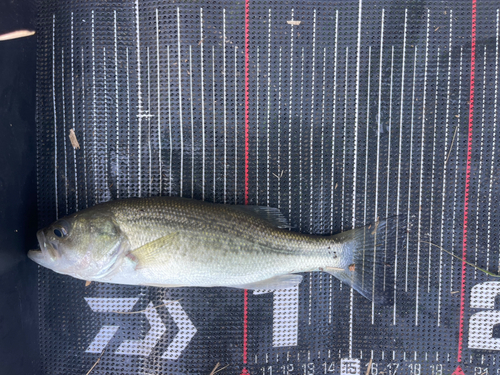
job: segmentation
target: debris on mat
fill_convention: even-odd
[[[214,375],[227,368],[229,366],[227,365],[219,369],[220,365],[219,361],[215,366],[214,368],[209,375]]]
[[[0,35],[0,41],[4,41],[16,39],[31,36],[35,34],[35,31],[31,30],[19,30],[11,32]]]
[[[72,145],[74,149],[80,149],[80,146],[75,133],[74,129],[70,129],[69,132],[69,138]]]

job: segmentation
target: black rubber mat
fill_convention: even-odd
[[[401,238],[388,261],[387,288],[394,288],[391,304],[380,308],[325,273],[307,273],[298,289],[257,292],[218,288],[151,288],[83,282],[39,268],[40,346],[45,374],[84,374],[92,368],[94,374],[210,374],[218,363],[226,374],[366,374],[398,374],[497,373],[500,345],[500,313],[495,301],[500,288],[498,281],[423,241],[430,241],[461,257],[466,249],[467,260],[495,273],[499,270],[498,145],[499,4],[493,1],[466,2],[343,1],[255,1],[197,2],[135,1],[40,2],[38,33],[38,196],[40,226],[73,212],[110,199],[164,195],[181,196],[228,204],[258,204],[280,208],[296,231],[319,234],[335,233],[375,222],[379,218],[402,215],[412,226],[400,228]],[[73,130],[81,148],[74,149],[69,137]]]

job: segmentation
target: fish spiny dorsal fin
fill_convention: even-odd
[[[162,252],[164,252],[166,247],[174,247],[179,238],[179,232],[174,232],[162,237],[161,237],[142,246],[132,251],[128,256],[130,258],[134,260],[137,264],[136,269],[144,268],[152,264],[157,264],[159,258],[157,255]]]
[[[288,221],[280,211],[279,209],[271,207],[263,206],[238,205],[236,206],[231,206],[236,210],[238,210],[247,214],[265,221],[269,224],[275,227],[283,229],[291,229]]]

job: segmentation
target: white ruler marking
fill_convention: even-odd
[[[444,223],[445,206],[446,196],[446,186],[448,169],[447,156],[449,152],[448,147],[449,119],[450,90],[451,78],[452,45],[452,28],[453,12],[450,8],[450,27],[448,51],[448,64],[447,87],[446,116],[445,114],[445,138],[443,158],[444,167],[442,196],[441,205],[441,223]],[[437,326],[440,326],[441,310],[442,275],[443,252],[440,250],[439,263],[438,294],[437,324]],[[443,246],[443,229],[444,225],[441,225],[440,234],[440,245]]]
[[[362,10],[362,0],[359,0],[358,25],[357,54],[356,79],[355,109],[354,139],[354,145],[353,176],[353,188],[352,217],[352,228],[355,229],[356,219],[356,204],[357,182],[357,169],[358,137],[359,115],[359,86],[360,66],[361,44],[361,32]],[[351,285],[350,292],[350,318],[349,351],[349,358],[352,358],[353,336],[354,303],[353,296],[353,288]],[[347,74],[347,66],[346,68],[346,76]]]
[[[313,180],[314,174],[314,165],[313,160],[314,154],[313,150],[314,130],[314,119],[315,97],[315,76],[316,54],[316,9],[314,9],[313,15],[312,56],[311,90],[311,104],[310,123],[309,166],[310,179],[309,184],[310,199],[309,202],[309,232],[313,234],[313,212],[314,202],[313,198],[314,192],[313,186],[314,186]]]
[[[226,11],[227,10],[223,9],[223,39],[222,43],[223,49],[223,66],[222,70],[223,76],[223,130],[224,128],[223,135],[223,192],[223,203],[226,204],[227,192],[227,122],[227,105],[226,76],[226,44],[225,27]]]
[[[408,193],[407,214],[407,223],[406,248],[405,271],[405,292],[409,291],[408,290],[408,286],[409,256],[409,229],[411,202],[412,175],[413,167],[413,130],[414,120],[415,98],[416,67],[418,48],[419,47],[415,46],[414,51],[413,77],[412,86],[412,100],[411,109],[410,132],[410,136],[409,177]]]
[[[333,276],[331,275],[329,275],[329,283],[328,302],[328,323],[331,324],[332,322],[332,313],[333,315],[332,307],[333,281]]]
[[[56,98],[55,75],[55,13],[53,16],[52,41],[52,92],[53,106],[54,128],[54,181],[55,203],[56,219],[60,218],[59,217],[58,194],[58,180],[57,176],[58,172],[57,142],[57,122]]]
[[[344,232],[344,221],[345,189],[345,177],[346,159],[347,125],[347,107],[348,85],[348,63],[349,49],[350,48],[346,47],[346,62],[345,75],[344,106],[343,143],[343,159],[342,166],[343,164],[342,173],[342,185],[341,190],[342,188],[341,203],[341,231]]]
[[[130,106],[130,86],[129,63],[129,50],[127,46],[126,51],[126,61],[127,83],[127,183],[127,196],[131,198],[130,185],[131,187],[130,178],[130,129],[131,125]]]
[[[292,92],[293,88],[293,72],[294,38],[294,26],[295,25],[291,24],[290,37],[290,69],[289,92],[289,111],[288,118],[289,116],[288,133],[288,218],[291,223],[292,215],[292,167],[291,163],[292,159],[292,152],[291,148],[292,140],[292,126],[293,106],[292,108],[293,100]],[[291,20],[294,20],[294,10],[292,7],[291,14]]]
[[[379,178],[380,156],[380,145],[381,123],[381,105],[382,101],[381,97],[382,87],[382,70],[383,54],[384,32],[384,23],[385,9],[382,9],[381,24],[380,50],[379,65],[379,76],[378,99],[378,108],[377,123],[378,127],[377,134],[377,149],[376,166],[375,201],[375,205],[374,212],[375,216],[374,220],[377,221],[378,219],[378,198]],[[372,301],[371,324],[374,325],[375,311],[375,306],[374,301]]]
[[[422,113],[421,150],[420,171],[419,194],[419,203],[418,226],[417,262],[416,275],[415,310],[415,325],[418,326],[419,308],[419,297],[420,275],[420,250],[421,228],[421,212],[422,197],[423,175],[424,147],[425,149],[425,128],[426,100],[427,78],[428,55],[429,43],[429,33],[430,11],[427,9],[427,21],[426,44],[425,56],[424,79],[423,100]]]
[[[72,127],[76,134],[75,102],[75,98],[74,75],[74,27],[73,29],[74,21],[73,12],[71,12],[71,76],[72,100]],[[78,211],[79,207],[79,195],[78,178],[78,174],[76,154],[76,150],[77,149],[73,148],[74,175],[75,181],[74,185],[75,197],[75,211]]]
[[[348,64],[349,50],[346,46],[345,76],[344,87],[345,87],[344,94],[344,112],[343,135],[343,151],[342,174],[342,184],[341,191],[342,189],[341,198],[341,231],[344,232],[345,195],[345,181],[346,159],[346,150],[347,134],[346,136],[347,128],[347,107],[348,85]],[[340,281],[340,289],[342,292],[344,282]]]
[[[117,30],[117,14],[115,9],[114,14],[114,41],[115,63],[115,92],[116,114],[115,112],[116,120],[116,141],[115,145],[116,169],[116,194],[117,198],[120,198],[120,155],[119,140],[120,136],[119,121],[119,96],[118,73],[118,63]]]
[[[86,100],[85,91],[85,73],[84,54],[84,50],[82,46],[81,52],[81,56],[82,68],[81,72],[82,92],[82,145],[83,143],[82,152],[83,163],[84,167],[83,170],[84,178],[85,200],[85,208],[88,208],[88,188],[87,167],[87,162],[86,158],[87,150],[86,152],[87,147],[86,136],[86,109],[85,104]]]
[[[368,179],[368,174],[369,152],[369,135],[370,113],[370,106],[371,84],[371,46],[369,46],[368,65],[367,93],[367,105],[366,128],[365,151],[365,173],[364,196],[364,203],[363,210],[364,214],[363,221],[363,225],[367,225],[367,207],[368,185],[367,187]]]
[[[485,117],[486,88],[487,52],[487,48],[485,44],[484,48],[483,61],[483,76],[482,87],[483,89],[481,115],[481,130],[480,153],[479,168],[477,184],[477,191],[481,193],[482,170],[483,160]],[[474,242],[475,240],[474,253],[474,264],[478,265],[478,249],[479,227],[480,215],[476,215],[475,226],[475,235]],[[477,213],[479,212],[480,202],[479,198],[481,194],[478,193],[476,199],[476,206],[475,208]],[[489,268],[489,250],[488,253],[486,266],[486,270],[490,269]],[[477,277],[477,270],[475,267],[474,272],[474,279],[478,278]]]
[[[238,87],[237,83],[238,81],[237,58],[237,51],[239,47],[235,46],[234,53],[234,97],[235,101],[234,108],[234,152],[235,156],[234,163],[235,161],[234,184],[235,193],[234,197],[234,204],[238,204],[238,188],[237,184],[238,178]]]
[[[136,49],[137,57],[137,70],[138,104],[138,144],[137,148],[138,152],[137,158],[138,164],[138,196],[141,197],[142,193],[142,159],[141,154],[142,132],[142,117],[143,113],[142,104],[141,69],[140,42],[140,33],[139,10],[139,0],[136,0],[136,5],[135,9],[136,17],[136,33],[137,45]]]
[[[353,342],[353,307],[354,309],[353,302],[353,298],[354,300],[353,293],[353,289],[351,286],[350,291],[350,298],[349,302],[350,310],[349,329],[349,358],[352,358]]]
[[[278,199],[277,208],[281,210],[281,114],[282,92],[282,47],[280,47],[279,52],[278,86],[278,113],[277,136],[277,177],[278,175],[277,182],[277,193]]]
[[[193,95],[193,81],[192,58],[192,47],[193,46],[189,45],[189,67],[190,89],[190,108],[191,130],[191,198],[194,198],[194,160],[195,156],[194,149],[194,130]]]
[[[171,94],[171,88],[170,65],[170,47],[171,46],[167,45],[167,88],[168,108],[168,112],[169,134],[169,196],[173,195],[172,194],[172,162],[173,155],[172,132],[172,125]]]
[[[359,123],[359,88],[360,66],[361,44],[362,6],[362,0],[359,0],[358,23],[357,46],[356,80],[355,107],[354,135],[354,145],[353,176],[353,183],[352,222],[352,228],[355,228],[356,216],[356,208],[357,176],[358,131]]]
[[[399,217],[400,213],[400,204],[401,182],[402,147],[403,132],[404,100],[405,67],[406,57],[406,46],[407,24],[407,9],[405,9],[405,17],[403,39],[402,66],[401,90],[400,103],[400,121],[399,126],[400,130],[399,135],[398,158],[397,197],[396,216]],[[396,325],[397,297],[397,282],[398,260],[398,246],[399,242],[396,238],[395,249],[394,272],[393,315],[393,325]],[[399,229],[399,219],[396,226],[396,232],[398,235]]]
[[[182,80],[181,57],[181,49],[180,26],[180,10],[177,6],[177,42],[178,51],[177,55],[178,59],[177,63],[178,65],[179,104],[179,111],[180,145],[181,149],[180,162],[180,175],[179,182],[180,190],[179,194],[182,198],[183,194],[183,187],[184,165],[184,139],[183,116],[182,89]]]
[[[212,46],[212,104],[213,120],[212,118],[213,124],[213,200],[215,203],[216,197],[216,130],[215,107],[216,103],[215,96],[215,55],[214,46]]]
[[[378,217],[378,199],[379,177],[380,151],[380,135],[382,131],[381,116],[381,111],[382,99],[381,95],[382,91],[382,73],[383,59],[384,27],[384,23],[385,9],[382,9],[381,33],[380,42],[379,72],[378,102],[378,106],[377,123],[378,127],[377,134],[377,155],[376,162],[377,166],[376,171],[376,180],[375,187],[376,185],[375,198],[375,206],[374,211],[375,215],[374,220],[377,221]]]
[[[161,196],[163,192],[163,182],[162,159],[162,148],[161,125],[161,103],[160,80],[160,55],[159,32],[159,24],[158,9],[156,9],[156,41],[157,63],[157,120],[158,142],[158,156],[159,190],[159,195]]]
[[[312,295],[313,291],[312,282],[313,284],[312,272],[310,272],[308,273],[309,283],[309,291],[308,298],[309,296],[308,303],[308,322],[310,326],[312,323]]]
[[[65,214],[68,215],[68,205],[69,207],[68,198],[69,183],[68,176],[68,170],[67,153],[66,130],[66,113],[65,106],[66,108],[65,97],[65,90],[64,67],[64,47],[61,50],[61,83],[62,105],[63,132],[64,161],[64,174],[65,196]]]
[[[108,96],[107,87],[107,69],[106,50],[103,46],[103,72],[104,94],[104,147],[101,147],[101,149],[104,153],[103,169],[104,171],[102,185],[103,183],[105,187],[101,193],[100,201],[106,201],[110,199],[109,194],[106,193],[109,191],[108,180],[108,105],[107,100]]]
[[[149,187],[148,196],[151,197],[152,193],[152,156],[151,133],[151,118],[152,114],[151,105],[151,94],[150,63],[150,50],[148,45],[147,50],[147,79],[148,101],[147,115],[148,123],[148,146],[149,168],[148,172]]]
[[[270,204],[270,143],[270,105],[270,100],[271,78],[271,25],[272,21],[271,16],[271,9],[269,9],[268,17],[269,21],[268,28],[268,48],[267,55],[268,59],[267,68],[267,88],[268,86],[267,95],[267,120],[266,125],[267,135],[266,139],[267,143],[267,148],[266,157],[267,167],[266,172],[267,186],[266,190],[267,206],[271,205]]]
[[[202,130],[202,200],[205,200],[205,180],[206,158],[205,131],[206,133],[205,124],[205,104],[204,99],[205,95],[204,76],[204,54],[203,18],[203,8],[200,8],[200,61],[201,67],[200,71],[201,75],[201,98]]]
[[[431,195],[430,210],[429,237],[429,240],[432,241],[433,236],[433,220],[434,198],[435,174],[436,135],[437,119],[438,104],[439,86],[439,73],[440,53],[440,49],[438,46],[437,53],[436,75],[435,94],[435,99],[433,125],[432,157],[431,176],[431,190],[430,197]],[[432,248],[429,243],[428,250],[428,256],[427,289],[427,293],[430,293],[431,276],[432,254]]]
[[[259,161],[260,157],[259,152],[259,146],[260,136],[259,132],[260,124],[260,113],[259,109],[260,105],[259,101],[260,95],[260,49],[257,45],[257,50],[256,73],[256,108],[255,106],[256,114],[256,127],[255,125],[256,133],[256,169],[255,167],[256,173],[256,205],[259,205]]]
[[[456,213],[458,198],[458,171],[459,161],[458,154],[459,156],[460,135],[460,131],[457,131],[456,143],[455,166],[454,189],[454,198],[453,213],[452,224],[453,222],[452,239],[451,247],[453,250],[455,243],[455,233]],[[461,48],[460,53],[460,73],[459,86],[458,109],[458,120],[457,127],[459,127],[461,122],[461,107],[462,85],[462,68],[463,48]],[[450,272],[450,293],[453,292],[454,278],[454,272]],[[454,257],[450,257],[451,264],[449,269],[454,270]]]
[[[389,217],[389,199],[390,177],[391,157],[392,135],[392,123],[393,91],[393,76],[394,68],[393,70],[394,62],[394,44],[391,49],[391,58],[390,81],[389,104],[389,113],[388,136],[387,166],[386,180],[386,204],[385,217]],[[384,262],[387,263],[387,234],[386,237],[384,251]],[[386,267],[384,267],[383,276],[383,289],[385,292],[386,282]]]
[[[331,152],[332,156],[331,165],[331,195],[330,210],[331,208],[330,217],[330,234],[333,234],[333,226],[334,204],[335,178],[335,145],[336,123],[336,104],[337,82],[337,63],[338,41],[338,10],[336,10],[335,33],[335,39],[334,62],[334,75],[333,79],[334,83],[333,88],[333,94],[332,117],[332,148]],[[329,319],[331,320],[331,314]]]
[[[368,160],[369,152],[369,134],[370,126],[369,128],[370,120],[370,99],[371,91],[370,87],[371,75],[371,46],[369,46],[368,63],[368,68],[367,91],[367,108],[366,127],[365,150],[365,166],[364,189],[364,194],[363,217],[363,225],[366,226],[367,224],[367,197],[368,193],[367,189],[368,173],[368,168],[369,158]],[[365,252],[363,249],[363,255],[362,268],[365,264]],[[364,273],[363,271],[361,284],[364,286]]]
[[[320,233],[323,234],[324,232],[324,221],[323,217],[324,207],[324,144],[325,122],[325,99],[326,77],[326,47],[323,50],[323,60],[322,91],[322,99],[321,122],[321,141],[320,182]],[[322,272],[319,277],[322,278],[323,274]],[[320,287],[322,285],[320,282]]]
[[[492,150],[490,168],[490,179],[488,197],[488,219],[487,242],[487,257],[489,262],[491,231],[491,212],[492,192],[494,177],[493,179],[494,174],[496,143],[497,126],[498,126],[497,120],[498,120],[497,110],[498,100],[498,77],[499,55],[499,11],[497,8],[496,33],[496,47],[495,70],[495,85],[494,108],[493,129]],[[498,270],[500,268],[500,256],[499,258]]]
[[[95,49],[94,16],[94,12],[92,9],[92,32],[91,36],[92,42],[92,78],[93,106],[93,148],[94,168],[93,172],[94,182],[94,195],[95,203],[99,203],[98,195],[97,178],[97,159],[98,161],[97,152],[97,128],[96,105],[96,93],[95,60]]]
[[[303,121],[303,106],[304,84],[304,47],[302,47],[301,56],[301,83],[300,106],[300,111],[299,142],[298,146],[299,150],[299,230],[302,230],[302,207],[303,195],[302,180],[303,174],[302,157]]]

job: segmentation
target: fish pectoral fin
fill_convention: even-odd
[[[142,246],[130,252],[127,256],[136,262],[136,269],[144,268],[150,265],[158,263],[159,255],[166,250],[163,250],[168,247],[174,247],[176,242],[179,238],[179,232],[174,232],[162,237],[161,237]]]
[[[270,290],[289,289],[295,287],[299,285],[303,278],[302,275],[290,274],[276,276],[265,280],[252,283],[240,285],[232,285],[228,287],[255,290],[257,289],[262,290]]]

